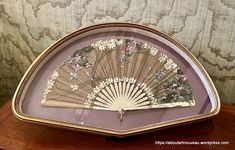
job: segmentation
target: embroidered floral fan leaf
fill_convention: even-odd
[[[192,95],[192,89],[186,77],[174,61],[156,48],[147,43],[143,43],[138,41],[127,39],[111,39],[109,40],[101,40],[91,44],[86,47],[76,50],[73,55],[69,58],[58,68],[55,71],[49,80],[47,85],[45,88],[42,103],[43,106],[65,107],[80,108],[88,108],[92,109],[116,111],[131,110],[169,107],[182,106],[194,106],[195,102]]]

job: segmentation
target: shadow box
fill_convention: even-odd
[[[112,136],[122,137],[179,125],[208,118],[217,114],[220,109],[220,100],[214,85],[207,72],[191,52],[176,40],[166,34],[151,28],[141,25],[126,23],[105,23],[83,28],[71,33],[60,39],[42,52],[29,68],[23,77],[15,93],[12,104],[12,109],[15,116],[23,121],[75,130]]]

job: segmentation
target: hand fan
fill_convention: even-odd
[[[150,44],[133,39],[116,39],[114,38],[110,39],[96,41],[83,48],[74,50],[73,55],[68,58],[64,63],[55,70],[48,82],[43,94],[43,99],[40,103],[44,106],[80,108],[112,111],[116,111],[120,113],[120,120],[122,121],[125,111],[144,109],[151,109],[175,107],[195,106],[195,101],[192,95],[192,90],[191,86],[183,72],[173,60],[165,54]]]

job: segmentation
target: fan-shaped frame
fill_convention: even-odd
[[[211,117],[215,115],[219,112],[220,108],[220,102],[218,94],[214,85],[212,81],[206,71],[203,67],[190,51],[176,40],[166,34],[151,28],[144,26],[135,24],[127,23],[106,23],[92,26],[78,30],[72,33],[67,35],[56,42],[48,48],[42,52],[39,56],[33,63],[26,72],[21,81],[17,89],[13,98],[12,105],[12,109],[15,116],[20,119],[26,121],[60,127],[95,133],[118,136],[121,137],[134,134],[145,132],[175,125],[178,125]],[[101,30],[108,35],[109,32],[118,30],[123,31],[127,30],[136,33],[141,32],[146,34],[144,36],[155,39],[157,35],[158,41],[162,42],[173,49],[175,53],[188,62],[189,67],[193,69],[203,85],[207,94],[210,105],[210,110],[203,113],[200,113],[189,116],[180,117],[168,116],[165,121],[160,121],[156,123],[152,123],[146,124],[142,123],[137,127],[134,126],[129,128],[125,127],[116,128],[112,127],[96,126],[93,124],[85,124],[81,123],[79,124],[72,122],[66,121],[65,118],[56,119],[52,118],[57,114],[51,114],[46,117],[41,117],[40,115],[34,114],[34,112],[29,113],[28,109],[34,109],[30,103],[33,99],[27,99],[27,95],[34,94],[36,93],[29,93],[32,83],[37,82],[33,80],[35,80],[35,76],[39,76],[37,72],[40,72],[43,67],[44,70],[48,69],[45,66],[50,59],[57,55],[58,51],[63,48],[71,44],[71,39],[77,38],[75,39],[85,38],[89,35],[95,34]],[[139,115],[144,118],[145,112],[137,112],[143,114]],[[169,110],[162,110],[163,113]],[[204,106],[201,106],[201,110],[202,110]],[[147,115],[152,115],[151,112]],[[130,122],[135,122],[135,119]]]

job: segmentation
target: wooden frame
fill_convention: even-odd
[[[67,35],[62,38],[53,44],[48,48],[42,52],[29,68],[26,72],[19,84],[13,98],[12,105],[12,110],[15,116],[20,119],[25,121],[48,125],[52,126],[65,128],[82,131],[107,135],[111,135],[121,137],[130,135],[137,134],[144,132],[148,132],[152,130],[155,130],[172,126],[179,125],[208,118],[214,116],[219,113],[220,107],[220,102],[218,94],[214,85],[207,72],[199,62],[188,49],[181,44],[176,40],[166,34],[151,28],[144,26],[135,24],[127,23],[108,23],[104,24],[100,24],[85,28],[78,30]],[[214,110],[207,114],[196,115],[192,117],[186,118],[181,118],[174,121],[165,122],[161,122],[161,123],[128,130],[118,131],[88,126],[85,126],[74,124],[59,121],[37,118],[24,113],[21,109],[19,102],[20,98],[22,95],[23,90],[30,79],[31,75],[33,74],[40,64],[45,58],[53,53],[53,50],[62,44],[69,39],[83,33],[99,28],[108,28],[110,27],[129,27],[138,29],[145,30],[154,34],[156,34],[166,39],[172,43],[176,46],[193,61],[197,68],[199,68],[201,73],[202,73],[209,85],[209,88],[214,92],[210,94],[215,97],[215,104],[216,108]]]

